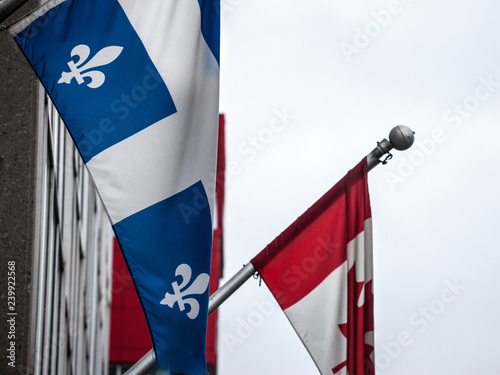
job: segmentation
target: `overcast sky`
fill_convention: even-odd
[[[500,257],[498,239],[500,136],[500,4],[494,1],[408,0],[371,1],[309,0],[222,0],[221,79],[221,110],[227,117],[227,194],[225,218],[225,279],[234,274],[332,186],[398,124],[409,125],[416,133],[416,144],[408,151],[395,153],[388,165],[377,167],[368,175],[374,227],[376,365],[378,375],[462,375],[499,373],[500,329],[498,293]],[[310,357],[265,286],[251,279],[219,308],[219,375],[313,375],[318,373]]]

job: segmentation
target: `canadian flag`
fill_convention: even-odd
[[[251,261],[275,297],[316,364],[322,375],[375,375],[374,346],[372,236],[371,215],[367,179],[367,163],[365,158],[329,191]]]

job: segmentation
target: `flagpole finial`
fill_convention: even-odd
[[[367,162],[368,170],[370,170],[380,163],[385,164],[392,158],[392,154],[389,153],[393,148],[397,150],[405,150],[411,147],[414,141],[414,132],[408,127],[404,125],[398,125],[392,129],[389,135],[390,141],[384,138],[381,142],[377,142],[377,146],[371,153],[367,155]],[[387,153],[386,159],[382,160],[379,159]]]
[[[392,129],[389,135],[389,139],[393,146],[397,150],[405,150],[411,147],[414,141],[414,133],[408,126],[402,125],[398,125]]]

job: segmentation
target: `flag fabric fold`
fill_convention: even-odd
[[[272,293],[310,354],[322,375],[375,375],[374,363],[373,280],[371,216],[367,179],[366,157],[342,179],[251,261]]]
[[[94,181],[109,217],[140,298],[148,324],[157,360],[162,367],[176,373],[196,375],[206,373],[205,347],[208,304],[208,288],[214,207],[218,115],[220,15],[218,0],[151,0],[146,2],[135,0],[51,0],[9,29],[53,101]]]

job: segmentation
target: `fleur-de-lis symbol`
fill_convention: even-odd
[[[117,46],[112,46],[106,47],[97,52],[94,57],[89,60],[85,65],[81,66],[88,58],[90,54],[90,48],[86,45],[82,44],[73,48],[71,52],[71,57],[78,56],[79,58],[77,62],[71,60],[67,63],[71,72],[62,72],[61,77],[57,83],[59,84],[64,83],[70,84],[74,77],[79,85],[84,83],[84,78],[88,77],[92,80],[86,85],[91,88],[98,88],[105,82],[105,75],[101,71],[95,70],[90,70],[96,67],[106,65],[114,61],[119,56],[123,49],[123,47]]]
[[[185,296],[196,294],[203,294],[206,290],[209,284],[209,275],[205,273],[200,274],[190,286],[183,291],[181,291],[189,282],[191,280],[192,270],[190,266],[186,264],[181,264],[176,268],[175,276],[181,276],[182,280],[180,286],[175,280],[172,285],[175,294],[166,293],[164,299],[159,303],[163,305],[167,305],[172,308],[177,301],[180,311],[185,311],[185,304],[190,305],[190,311],[186,314],[190,319],[194,319],[198,316],[200,307],[199,306],[199,302],[194,298],[188,298],[184,299]]]

